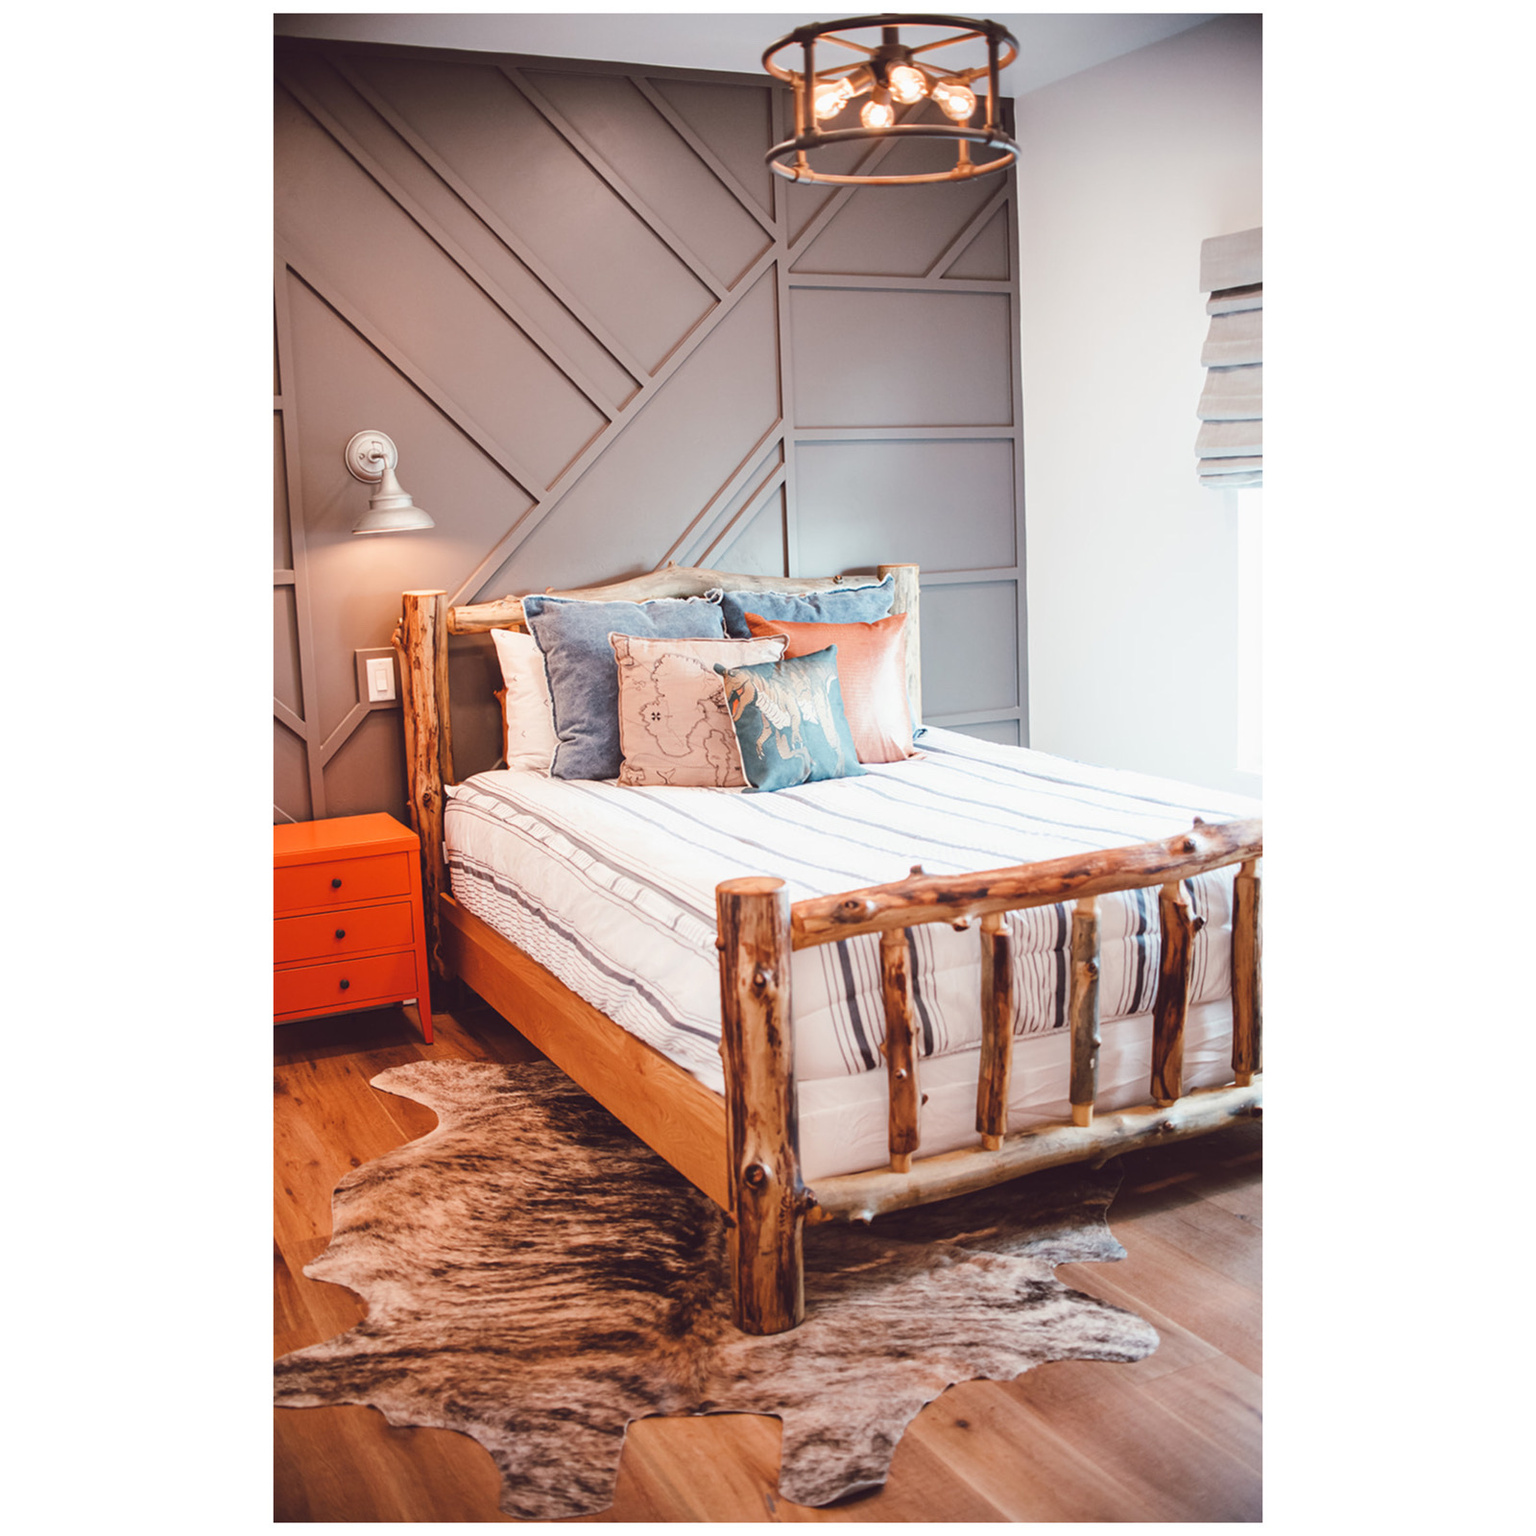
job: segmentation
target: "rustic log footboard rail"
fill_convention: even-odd
[[[1262,823],[1256,819],[1211,826],[1197,820],[1189,831],[1164,840],[961,876],[930,877],[915,867],[907,880],[788,904],[783,881],[758,878],[729,881],[717,887],[732,1239],[739,1325],[754,1334],[787,1330],[803,1320],[802,1221],[856,1220],[961,1194],[1050,1166],[1103,1159],[1140,1143],[1201,1135],[1260,1108]],[[889,1090],[889,1171],[826,1178],[807,1190],[797,1167],[789,984],[791,952],[866,934],[879,934]],[[975,1120],[980,1146],[917,1160],[919,1090],[906,929],[935,921],[966,928],[980,917],[982,1031]],[[1014,1035],[1012,945],[1004,914],[1011,910],[1074,901],[1070,946],[1071,1121],[1007,1135],[1007,1110]],[[1099,1049],[1097,898],[1108,893],[1157,887],[1161,937],[1147,1105],[1094,1117]],[[1233,914],[1233,1085],[1183,1093],[1183,1046],[1193,940],[1204,920],[1189,913],[1183,881],[1237,863]]]

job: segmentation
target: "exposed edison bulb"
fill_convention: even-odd
[[[928,93],[927,81],[921,70],[909,64],[894,65],[888,72],[887,79],[890,95],[898,102],[905,104],[915,103]]]
[[[895,120],[895,111],[885,90],[878,90],[861,110],[861,121],[867,129],[881,129],[891,127]]]
[[[819,121],[836,116],[853,97],[854,90],[850,79],[846,76],[832,83],[816,85],[814,97],[814,114]]]
[[[962,123],[968,120],[976,109],[977,99],[973,91],[959,79],[940,80],[933,88],[932,94],[942,111],[955,122]]]

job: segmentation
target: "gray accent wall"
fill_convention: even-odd
[[[791,186],[767,172],[764,151],[786,136],[787,97],[764,78],[476,53],[278,39],[275,70],[274,211],[274,805],[278,820],[406,810],[400,709],[360,698],[356,652],[388,646],[404,588],[445,588],[456,603],[632,576],[672,561],[768,574],[822,574],[910,561],[923,567],[923,698],[927,720],[1013,743],[1026,739],[1017,215],[1013,171],[967,184],[857,190]],[[386,431],[399,447],[399,480],[437,521],[429,532],[353,538],[369,494],[341,462],[346,441],[364,427]],[[452,641],[455,765],[460,776],[492,765],[500,752],[494,655],[485,636]],[[874,151],[882,173],[929,169],[943,150],[929,140]]]

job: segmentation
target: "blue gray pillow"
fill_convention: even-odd
[[[734,667],[716,664],[714,670],[724,678],[726,700],[741,754],[744,775],[753,790],[778,790],[804,783],[863,774],[845,714],[836,665],[836,645],[805,656],[776,662]]]
[[[654,638],[725,638],[722,611],[715,596],[654,600],[642,603],[586,601],[542,595],[525,596],[522,612],[545,660],[557,739],[550,775],[565,779],[617,779],[622,763],[618,718],[618,670],[608,635],[615,633]]]
[[[733,638],[753,638],[745,621],[745,613],[753,612],[770,621],[842,623],[855,622],[872,622],[889,616],[894,598],[894,576],[888,576],[878,583],[855,587],[844,587],[800,595],[770,592],[731,591],[723,592],[721,602],[727,635]]]

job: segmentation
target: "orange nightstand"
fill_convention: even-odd
[[[279,1023],[342,1011],[416,1001],[425,1042],[433,1042],[417,835],[387,814],[377,813],[274,826],[274,1016]]]

